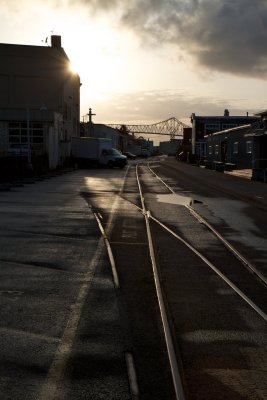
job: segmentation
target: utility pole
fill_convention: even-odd
[[[93,109],[89,108],[89,113],[87,114],[89,117],[89,136],[93,136],[93,127],[92,116],[97,115],[93,113],[92,114],[92,110]]]
[[[93,109],[89,108],[89,113],[87,114],[89,117],[89,123],[92,123],[92,116],[97,115],[93,113],[92,114],[92,110]]]

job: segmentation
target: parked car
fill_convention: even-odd
[[[130,159],[136,159],[136,155],[130,152],[126,152],[124,153],[127,158]]]

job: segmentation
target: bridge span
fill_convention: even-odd
[[[177,118],[173,117],[166,120],[157,123],[144,125],[120,124],[106,124],[106,125],[119,130],[124,130],[131,133],[136,134],[147,134],[164,135],[168,135],[172,140],[176,137],[183,138],[183,129],[190,127],[177,119]]]

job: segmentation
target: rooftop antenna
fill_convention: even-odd
[[[49,42],[48,44],[49,37],[48,36],[45,38],[46,39],[41,41],[44,43],[49,47]],[[53,35],[54,31],[54,29],[52,30],[50,30],[50,36]]]
[[[47,36],[45,40],[42,40],[42,42],[46,44],[48,46],[49,46],[48,43],[48,38]]]

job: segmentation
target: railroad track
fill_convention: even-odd
[[[222,235],[202,216],[193,208],[191,204],[185,206],[196,219],[199,222],[207,227],[223,244],[252,274],[267,287],[267,277],[262,274],[253,264],[234,247],[226,238]],[[175,191],[162,179],[151,169],[149,165],[148,166],[149,171],[168,189],[171,194],[175,194]],[[166,229],[172,234],[168,228],[163,224],[161,225]],[[157,219],[153,218],[157,223],[161,223]],[[266,321],[266,314],[262,315]],[[190,243],[184,242],[185,244],[190,246]],[[176,239],[182,240],[180,237]],[[191,251],[194,251],[193,247]]]
[[[260,399],[261,393],[266,389],[260,389],[253,393],[255,382],[245,384],[242,373],[249,371],[242,365],[240,345],[236,355],[232,357],[233,346],[231,337],[237,329],[236,319],[240,320],[240,325],[255,324],[260,333],[267,323],[266,304],[266,278],[207,221],[194,210],[192,204],[161,205],[154,199],[158,195],[176,195],[173,189],[151,169],[149,165],[137,164],[135,172],[139,196],[129,200],[144,218],[149,252],[162,322],[176,399],[238,399],[241,391],[244,399]],[[251,344],[250,350],[254,348],[255,353],[264,351],[265,339],[251,339],[251,328],[238,340]],[[129,380],[134,382],[133,397],[139,399],[137,379],[138,374],[132,365],[134,379],[130,377]],[[203,349],[197,348],[198,343],[209,341],[214,348],[203,355]],[[108,251],[112,254],[112,247],[98,217],[100,228],[107,242]],[[120,288],[118,274],[113,272],[115,287]],[[116,258],[111,255],[112,270],[116,271]],[[188,310],[187,303],[198,306],[198,311]],[[190,341],[194,343],[196,355],[190,354]],[[220,385],[226,388],[229,394],[220,393]],[[204,246],[202,237],[210,242],[212,246]],[[253,371],[259,380],[261,365],[258,371]],[[173,213],[174,208],[179,209],[179,216]],[[126,199],[122,189],[119,197]],[[197,304],[197,298],[204,305]],[[215,332],[222,329],[221,335]],[[193,282],[193,289],[190,283],[190,278]],[[171,254],[166,256],[167,249]],[[131,177],[133,186],[133,170]],[[198,314],[202,313],[202,321]],[[175,293],[176,287],[180,294]],[[193,229],[193,234],[187,233]],[[214,318],[214,327],[211,326]],[[210,374],[210,380],[206,377]],[[184,227],[189,224],[189,228]]]

